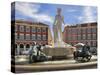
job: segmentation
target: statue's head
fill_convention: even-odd
[[[57,8],[57,14],[60,15],[61,13],[61,8]]]

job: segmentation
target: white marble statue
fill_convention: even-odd
[[[64,23],[64,19],[62,15],[61,14],[61,8],[58,8],[57,11],[57,15],[55,17],[54,24],[53,24],[54,38],[54,47],[60,47],[61,46],[63,42],[62,31],[62,24],[66,25]]]

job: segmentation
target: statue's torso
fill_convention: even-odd
[[[54,25],[61,25],[62,23],[62,16],[60,15],[56,15],[56,24]]]

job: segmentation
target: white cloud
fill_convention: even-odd
[[[84,17],[86,18],[84,18],[87,22],[90,21],[88,22],[94,21],[94,17],[93,12],[91,7],[85,7],[84,10]]]
[[[72,12],[76,12],[78,10],[72,9],[66,11],[71,13]]]
[[[92,7],[91,7],[87,6],[89,7],[84,7],[83,11],[82,16],[80,16],[79,15],[78,20],[83,23],[91,22],[95,22],[97,17],[96,16],[95,14],[94,16],[94,9],[93,11]],[[95,9],[95,11],[96,11],[96,10]]]
[[[53,23],[52,19],[49,15],[45,14],[35,14],[30,16],[35,17],[33,18],[37,19],[37,21],[39,21],[46,22],[44,21],[49,22],[51,23],[52,21]]]
[[[15,7],[16,11],[17,11],[21,13],[22,15],[30,17],[37,20],[38,21],[43,22],[47,22],[52,23],[53,22],[51,17],[47,14],[43,13],[45,14],[40,13],[42,14],[38,13],[40,8],[40,5],[28,3],[21,3],[19,2],[15,4],[17,5],[15,6],[16,8]]]
[[[39,7],[38,5],[34,5],[27,3],[23,3],[17,2],[19,3],[16,3],[15,7],[16,11],[18,11],[24,15],[32,17],[30,16],[34,14],[33,13],[39,12],[38,11]]]

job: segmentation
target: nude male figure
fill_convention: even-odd
[[[57,16],[56,14],[53,27],[54,33],[54,43],[57,43],[58,41],[62,41],[62,22],[64,25],[64,20],[62,15],[61,14],[61,8],[58,8],[57,11]]]

